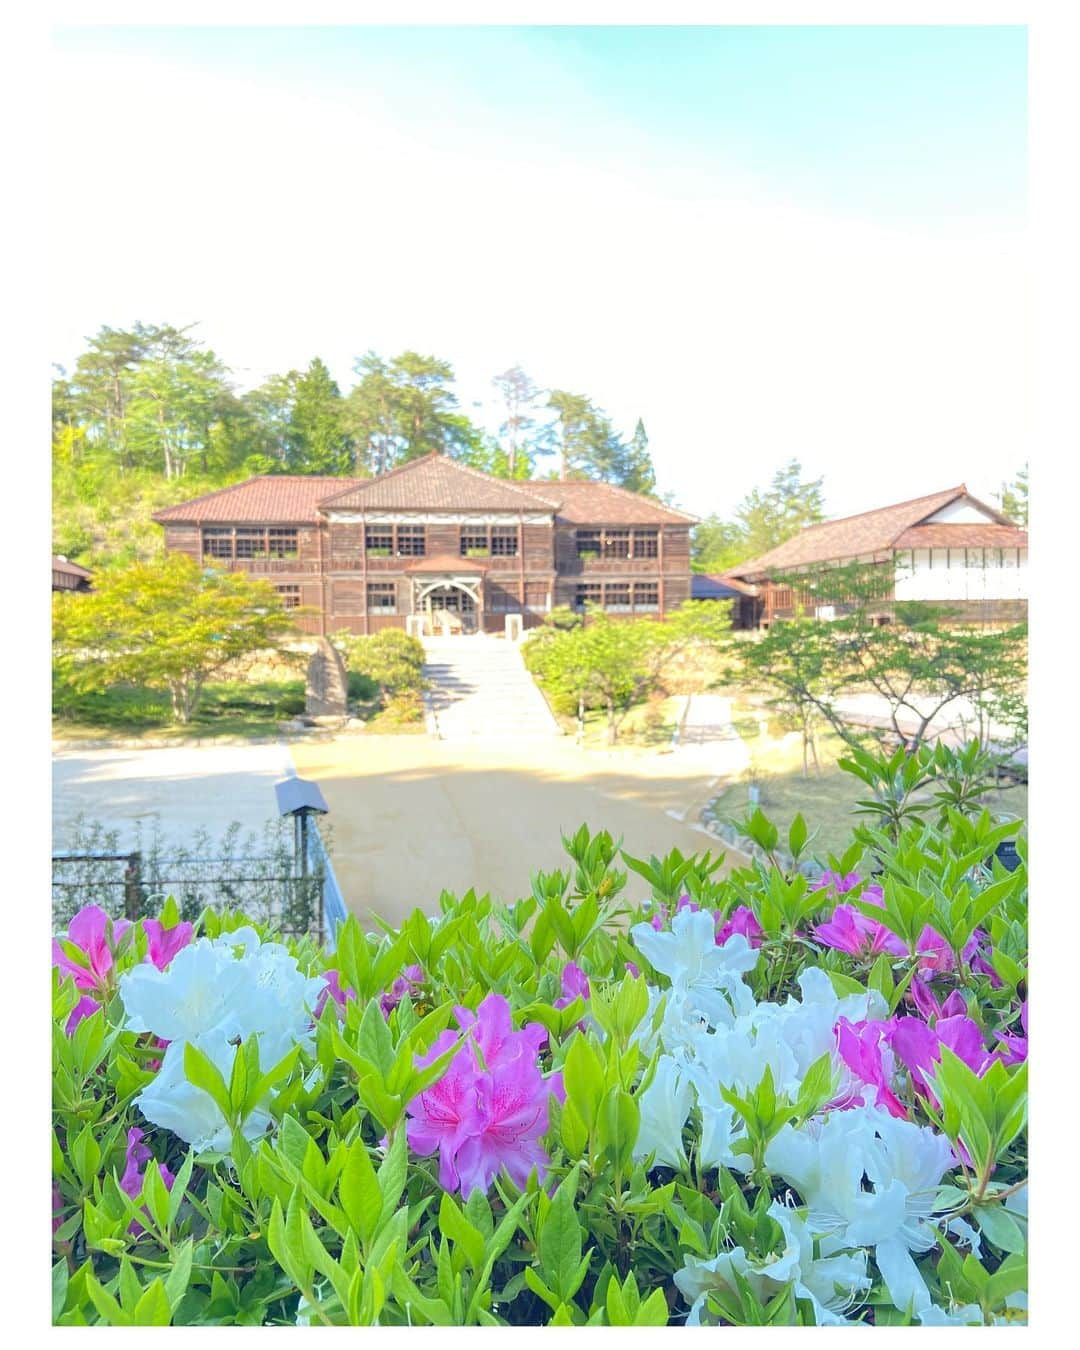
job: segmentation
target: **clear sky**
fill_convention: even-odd
[[[691,512],[726,511],[792,455],[824,480],[830,514],[844,514],[964,482],[987,495],[1027,459],[1029,401],[1026,212],[1026,38],[1022,27],[874,27],[861,28],[455,27],[65,29],[53,40],[52,295],[53,357],[70,366],[85,336],[104,323],[191,322],[247,385],[321,355],[345,389],[360,352],[431,351],[454,364],[464,411],[494,426],[491,375],[519,363],[540,383],[588,394],[628,433],[644,418],[660,480]]]

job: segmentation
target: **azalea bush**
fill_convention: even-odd
[[[1025,1320],[1027,1224],[1026,842],[1011,873],[994,855],[1003,827],[976,810],[904,823],[896,836],[866,826],[816,880],[800,869],[810,843],[800,817],[792,827],[783,862],[765,857],[722,878],[716,856],[640,858],[584,828],[566,841],[567,869],[533,876],[530,895],[510,904],[442,893],[437,912],[368,934],[350,917],[331,953],[308,938],[286,940],[235,912],[184,922],[172,901],[156,917],[128,925],[89,905],[53,942],[53,1322],[63,1325],[670,1325],[997,1324]]]

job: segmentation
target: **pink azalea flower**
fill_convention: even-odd
[[[401,975],[395,980],[390,990],[380,996],[380,1007],[384,1016],[388,1016],[406,994],[410,997],[423,985],[425,977],[423,969],[418,963],[405,968]]]
[[[649,918],[649,922],[655,931],[662,931],[667,915],[667,911],[663,906],[659,906]]]
[[[194,930],[191,922],[181,922],[170,928],[165,928],[161,920],[149,918],[142,921],[143,927],[148,939],[148,957],[158,970],[164,971],[176,954],[192,941]]]
[[[332,999],[339,1008],[343,1010],[348,1000],[357,998],[354,990],[343,988],[340,982],[340,975],[337,969],[330,969],[323,972],[325,987],[320,993],[314,1009],[314,1015],[317,1021],[320,1018],[328,1000]]]
[[[563,970],[561,978],[562,995],[551,1005],[558,1010],[566,1007],[577,998],[587,1001],[590,997],[590,987],[588,979],[584,972],[573,962],[568,962]]]
[[[641,973],[639,968],[636,963],[632,961],[625,962],[625,970],[635,978],[640,978]]]
[[[145,1169],[145,1165],[153,1157],[150,1149],[141,1142],[145,1133],[135,1126],[128,1131],[125,1159],[125,1169],[119,1187],[132,1199],[138,1196],[142,1189]],[[171,1190],[175,1180],[174,1176],[164,1164],[159,1164],[159,1170],[166,1189]],[[143,1231],[143,1226],[134,1219],[129,1226],[129,1232],[136,1235]],[[150,1213],[145,1206],[143,1212]]]
[[[740,934],[746,937],[752,948],[759,947],[764,939],[764,931],[749,906],[741,905],[734,909],[728,919],[718,927],[715,939],[716,945],[724,945],[733,934]]]
[[[894,1077],[894,1056],[888,1045],[888,1038],[891,1022],[876,1020],[864,1020],[855,1024],[841,1016],[835,1028],[837,1047],[840,1057],[856,1079],[876,1089],[874,1104],[886,1110],[894,1117],[906,1118],[909,1112],[893,1092],[890,1085]],[[855,1097],[850,1095],[845,1105],[855,1105]]]
[[[1023,1035],[999,1031],[997,1035],[997,1040],[1005,1046],[1005,1051],[998,1051],[997,1055],[1005,1065],[1025,1062],[1027,1057],[1028,1049],[1027,1000],[1021,1004],[1021,1022]]]
[[[690,896],[685,893],[679,897],[674,913],[679,913],[685,910],[692,912],[699,912],[700,908],[699,904],[691,900]]]
[[[962,996],[958,990],[954,990],[946,999],[944,1003],[940,1005],[929,984],[915,976],[910,983],[907,996],[924,1019],[929,1022],[933,1019],[963,1015],[966,1013],[966,1005]]]
[[[79,1023],[85,1018],[98,1011],[101,1006],[96,1000],[85,994],[75,1005],[70,1014],[65,1027],[66,1034],[71,1037]]]
[[[839,895],[850,891],[860,884],[861,878],[857,873],[850,873],[842,876],[826,869],[822,874],[817,883],[812,890],[829,889]]]
[[[953,973],[956,964],[953,952],[946,939],[929,925],[925,925],[916,944],[916,952],[918,956],[918,973],[928,975]]]
[[[986,1050],[980,1028],[973,1020],[963,1015],[940,1018],[932,1029],[918,1018],[906,1017],[894,1019],[887,1037],[894,1054],[908,1067],[915,1089],[937,1102],[931,1081],[935,1066],[941,1059],[940,1046],[945,1045],[978,1075],[983,1074],[992,1062],[993,1056]]]
[[[986,958],[993,952],[989,936],[983,929],[976,929],[971,938],[964,948],[962,954],[973,970],[987,976],[992,988],[1001,988],[1003,982]]]
[[[487,1190],[494,1176],[504,1167],[518,1186],[523,1186],[533,1166],[542,1174],[549,1160],[539,1141],[548,1128],[548,1097],[565,1100],[560,1074],[545,1080],[537,1063],[537,1051],[546,1039],[546,1030],[536,1023],[514,1032],[507,1000],[490,993],[474,1014],[461,1006],[454,1011],[460,1027],[468,1038],[441,1078],[407,1104],[407,1140],[417,1154],[439,1153],[439,1180],[444,1189],[468,1195],[475,1189]],[[452,1030],[443,1031],[427,1054],[416,1057],[417,1067],[426,1067],[453,1045],[457,1038]]]
[[[71,919],[66,937],[68,941],[82,950],[87,959],[87,966],[81,965],[69,958],[58,940],[53,940],[53,965],[59,967],[64,977],[72,976],[78,989],[101,990],[107,985],[114,960],[112,949],[131,926],[127,920],[112,920],[99,906],[86,906]]]
[[[838,904],[830,919],[815,926],[814,935],[818,941],[856,957],[865,960],[884,952],[899,956],[904,955],[907,949],[901,939],[884,925],[876,922],[849,904]],[[863,898],[876,905],[883,905],[883,899],[871,893],[875,888],[867,888]]]

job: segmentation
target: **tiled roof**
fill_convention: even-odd
[[[567,480],[547,481],[529,480],[531,485],[559,502],[558,523],[606,525],[638,525],[676,523],[693,524],[698,518],[612,484],[587,480]]]
[[[52,570],[85,579],[91,578],[91,572],[77,564],[72,563],[67,559],[58,555],[52,555]]]
[[[498,478],[461,464],[441,454],[433,454],[411,461],[375,478],[364,480],[334,495],[327,494],[322,503],[325,511],[371,509],[482,511],[553,511],[556,503],[543,489],[544,485],[520,483]]]
[[[934,548],[979,548],[983,547],[1026,548],[1028,544],[1027,532],[1015,526],[987,522],[983,524],[964,524],[934,523],[913,526],[898,537],[894,547],[901,549]]]
[[[470,558],[446,553],[416,559],[404,567],[405,573],[451,573],[457,575],[466,575],[472,573],[480,573],[488,570],[489,563],[480,558]]]
[[[766,554],[729,569],[729,575],[751,577],[822,562],[847,559],[891,551],[905,533],[959,498],[966,497],[975,502],[962,484],[953,488],[893,505],[808,527]],[[978,506],[1000,525],[1007,525],[1005,518],[992,508],[978,501]],[[945,523],[933,526],[937,530],[947,530],[951,539],[954,531],[965,527]]]
[[[316,506],[324,497],[353,487],[365,480],[330,476],[263,475],[201,496],[154,513],[152,518],[158,522],[280,523],[287,524],[316,523],[320,518]]]

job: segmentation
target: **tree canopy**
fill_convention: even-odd
[[[296,628],[270,582],[252,579],[245,574],[203,568],[184,554],[171,554],[153,564],[137,563],[102,575],[90,594],[58,593],[54,596],[53,627],[56,675],[81,692],[96,692],[118,684],[136,684],[169,691],[175,720],[186,723],[196,709],[203,686],[217,671],[239,655],[275,647]]]
[[[755,488],[740,502],[728,520],[714,514],[707,517],[695,528],[692,541],[692,560],[695,570],[702,572],[722,572],[740,562],[755,558],[771,550],[806,527],[824,521],[823,478],[804,480],[802,465],[794,457],[775,471],[768,487],[764,489]]]

